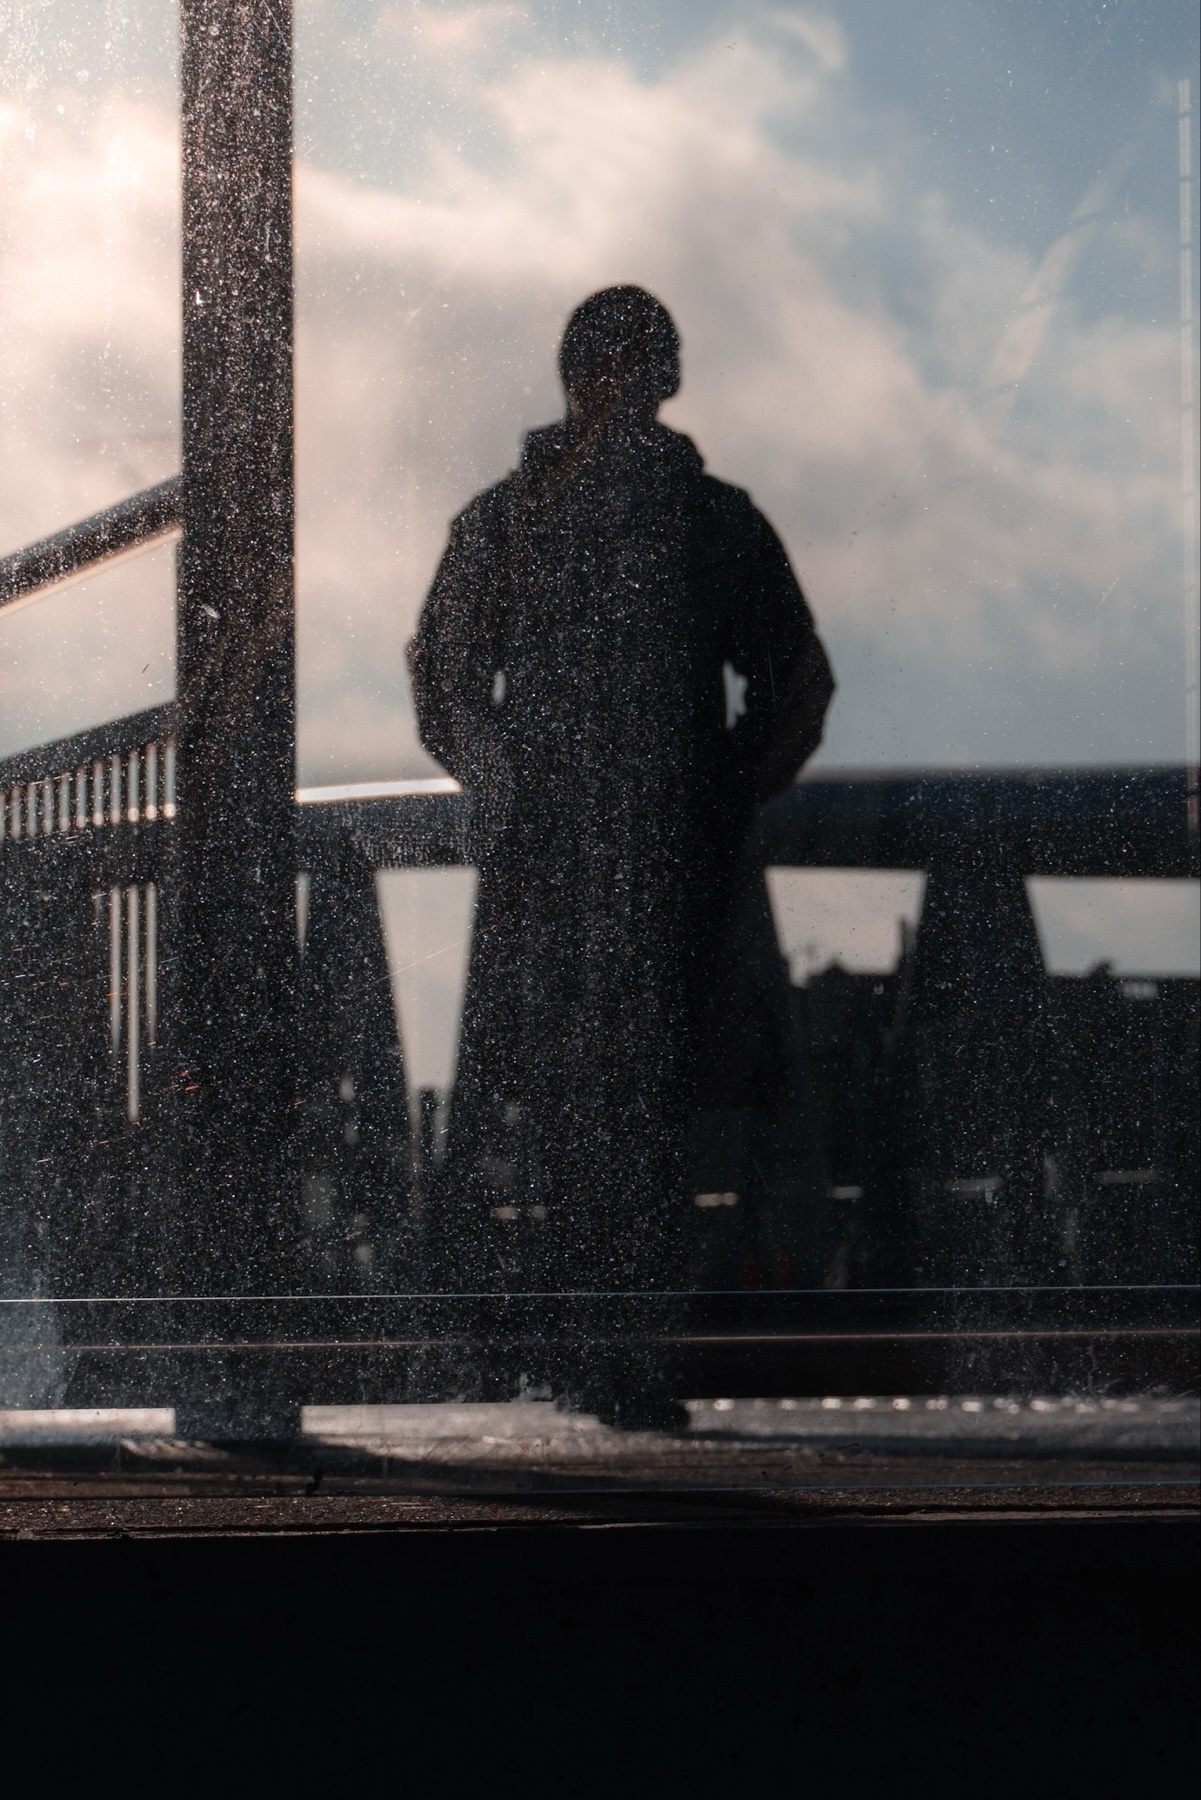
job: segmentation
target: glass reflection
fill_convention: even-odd
[[[485,745],[501,743],[515,709],[501,661],[462,644],[454,679],[479,689],[473,763],[406,693],[398,653],[441,549],[442,521],[511,465],[513,440],[556,406],[551,344],[580,289],[634,278],[665,299],[686,341],[688,381],[662,415],[703,447],[711,469],[754,492],[804,575],[840,684],[805,786],[812,806],[843,804],[812,785],[843,771],[1180,765],[1187,750],[1181,677],[1195,623],[1180,613],[1180,260],[1178,105],[1195,26],[1179,7],[1093,23],[999,14],[978,32],[952,9],[925,7],[904,23],[868,0],[819,16],[799,7],[562,8],[552,1],[517,10],[429,4],[358,10],[312,4],[300,18],[300,522],[302,762],[318,778],[452,770],[488,809],[504,812]],[[993,790],[966,786],[946,837],[934,788],[879,790],[917,822],[905,853],[876,841],[817,848],[804,808],[766,830],[774,942],[764,906],[746,915],[739,994],[712,1001],[708,1037],[744,1032],[759,1048],[739,1106],[713,1104],[699,1129],[674,1090],[675,1142],[688,1138],[688,1279],[707,1285],[1062,1280],[1083,1268],[1063,1248],[1085,1157],[1075,1064],[1120,1065],[1127,1040],[1112,1008],[1076,1000],[1073,981],[1112,957],[1095,930],[1063,967],[1045,921],[1079,915],[1081,900],[1043,900],[1049,886],[1119,878],[1103,853],[1109,797],[1067,784],[1058,803],[1085,820],[1074,864],[1009,832],[996,858],[987,846]],[[510,809],[532,834],[539,806],[559,824],[507,878],[487,846],[446,1169],[427,1278],[554,1284],[528,1208],[544,1209],[529,1092],[546,1089],[545,1120],[585,1115],[561,1099],[588,1009],[551,1003],[584,982],[585,949],[555,945],[560,969],[541,962],[574,846],[567,753]],[[1194,1078],[1192,1055],[1165,1021],[1155,1105],[1166,1122]],[[1163,964],[1157,903],[1129,908],[1118,971]],[[582,660],[563,682],[574,724],[603,694]],[[603,1183],[624,1156],[588,1155],[581,1141],[567,1186]],[[1161,891],[1172,868],[1138,853],[1120,874]],[[1197,1154],[1180,1140],[1168,1189],[1186,1192]],[[526,1034],[559,1047],[533,1081]]]
[[[845,0],[826,16],[793,6],[304,0],[297,74],[299,745],[280,727],[290,695],[287,284],[238,319],[277,386],[257,416],[229,332],[192,351],[188,393],[233,403],[212,448],[226,485],[155,492],[50,595],[43,551],[0,564],[0,854],[5,933],[0,969],[0,1280],[22,1396],[106,1400],[136,1312],[74,1314],[58,1301],[136,1295],[191,1344],[323,1342],[321,1381],[394,1400],[562,1391],[613,1418],[680,1422],[681,1365],[629,1345],[669,1339],[716,1394],[723,1331],[779,1336],[764,1392],[850,1393],[863,1344],[915,1324],[892,1404],[992,1383],[1174,1379],[1197,1252],[1196,452],[1191,10],[1139,1],[1105,16]],[[6,282],[0,550],[173,474],[179,314],[172,8],[25,8],[4,71]],[[308,1382],[257,1387],[232,1351],[133,1399],[180,1403],[180,1420],[281,1418]],[[179,617],[181,702],[169,702],[171,544],[187,510],[185,552],[275,544],[274,585],[200,575]],[[224,192],[285,205],[287,170],[287,43],[270,32],[273,175],[217,157]],[[1054,1361],[972,1362],[1041,1307],[1079,1359]],[[243,232],[240,267],[262,277],[280,243]],[[246,620],[278,592],[274,665]],[[840,683],[827,717],[829,670],[790,566],[799,567]],[[230,451],[249,442],[275,406],[271,456]],[[933,1374],[912,1345],[954,1339]],[[228,1107],[201,1117],[199,1068]],[[802,1366],[778,1343],[827,1336]]]

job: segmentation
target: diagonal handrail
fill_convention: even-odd
[[[0,609],[89,566],[180,526],[181,482],[176,475],[68,527],[58,533],[0,559]]]
[[[124,756],[153,742],[164,742],[175,734],[176,707],[173,700],[163,704],[90,727],[67,738],[27,748],[0,759],[0,795],[13,786],[55,778],[101,759]]]

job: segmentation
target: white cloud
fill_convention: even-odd
[[[380,8],[373,23],[372,36],[377,41],[412,40],[415,48],[441,56],[462,57],[480,53],[529,21],[525,6],[509,4],[504,0],[486,0],[482,3],[451,7],[423,4],[421,0],[407,0],[407,4],[389,4]]]
[[[0,554],[172,473],[178,466],[179,363],[178,128],[155,108],[67,91],[36,106],[10,101],[0,107]]]
[[[938,197],[913,190],[883,134],[871,158],[840,124],[848,74],[836,26],[812,13],[756,14],[649,81],[602,54],[551,56],[539,51],[518,7],[389,7],[379,28],[443,34],[437,57],[488,128],[488,155],[433,130],[420,172],[385,190],[306,163],[297,171],[301,766],[308,781],[422,770],[406,698],[402,655],[453,512],[515,461],[521,431],[559,411],[554,350],[566,311],[594,286],[634,279],[658,291],[678,316],[685,345],[685,388],[668,415],[695,435],[714,472],[748,485],[785,537],[829,639],[842,682],[826,757],[844,762],[1082,760],[1176,754],[1174,674],[1180,633],[1175,332],[1113,315],[1086,322],[1073,307],[1069,268],[1043,264],[951,217]],[[1,340],[19,379],[0,525],[12,542],[169,471],[177,333],[173,265],[174,125],[164,117],[113,106],[92,133],[21,153],[4,202],[20,291]],[[979,399],[998,358],[1025,378],[1004,406]],[[1025,297],[1038,301],[1038,343],[1007,332]],[[504,63],[471,57],[520,24]],[[119,401],[131,425],[108,429]],[[99,455],[106,431],[122,448]]]
[[[178,127],[157,109],[103,93],[90,98],[68,88],[0,105],[0,553],[22,546],[177,471],[179,458]],[[70,732],[168,698],[174,681],[173,547],[161,544],[0,616],[0,752]]]
[[[833,16],[802,10],[789,11],[777,11],[770,14],[771,22],[779,28],[791,33],[811,51],[825,70],[841,74],[846,68],[848,59],[846,39],[841,27]]]
[[[557,410],[552,353],[563,315],[591,286],[642,280],[677,312],[685,343],[685,390],[669,413],[696,436],[715,471],[748,484],[787,537],[845,678],[833,748],[841,760],[1044,760],[1165,753],[1161,720],[1140,715],[1180,615],[1174,600],[1173,334],[1113,317],[1085,327],[1072,315],[1064,271],[1040,322],[1041,355],[1025,347],[1027,388],[1000,414],[975,400],[1022,296],[1048,286],[1024,257],[952,222],[936,201],[892,189],[886,170],[833,147],[805,153],[787,147],[772,123],[791,100],[793,123],[824,105],[813,57],[788,63],[765,28],[700,52],[653,84],[602,58],[521,59],[479,95],[508,151],[485,167],[440,145],[423,180],[404,193],[365,189],[315,169],[300,184],[302,296],[302,552],[312,678],[333,685],[354,655],[331,602],[343,556],[354,555],[357,627],[375,644],[378,679],[400,693],[399,653],[453,510],[512,463],[520,430]],[[909,248],[929,282],[930,308],[915,324],[898,317],[879,277],[906,201]]]
[[[0,613],[0,755],[41,742],[49,742],[114,717],[122,717],[168,701],[173,696],[175,671],[175,541],[165,538],[102,564],[86,575],[57,585]]]

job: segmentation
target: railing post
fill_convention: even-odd
[[[183,133],[183,377],[182,514],[178,622],[178,800],[169,982],[179,1100],[180,1277],[187,1286],[245,1290],[284,1279],[293,1228],[289,1146],[295,1101],[296,970],[294,810],[295,774],[291,28],[291,0],[181,0]]]

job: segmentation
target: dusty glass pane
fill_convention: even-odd
[[[183,469],[86,567],[0,563],[0,1199],[0,1438],[296,1435],[398,1483],[654,1481],[674,1432],[673,1482],[806,1485],[819,1462],[893,1481],[907,1458],[1112,1457],[1168,1469],[1194,1439],[1197,1214],[1196,468],[1193,16],[1175,3],[1114,14],[847,0],[835,7],[302,0],[292,89],[283,24],[231,0],[186,0],[186,282],[181,285],[170,9],[19,12],[6,204],[17,280],[9,325],[13,548]],[[293,732],[288,94],[295,92],[297,732]],[[183,443],[177,448],[180,300],[186,301]]]
[[[0,554],[14,550],[176,472],[179,461],[180,302],[179,297],[179,130],[175,7],[160,0],[7,0],[0,30],[0,380],[4,421],[0,436]]]
[[[758,1058],[693,1127],[688,1280],[703,1287],[1010,1284],[1089,1278],[1066,1251],[1095,1124],[1076,1063],[1118,1069],[1131,1050],[1126,973],[1161,978],[1139,1016],[1150,1101],[1175,1149],[1166,1182],[1180,1237],[1196,1155],[1176,1101],[1196,1080],[1186,1024],[1196,1002],[1183,793],[1155,816],[1175,849],[1141,849],[1113,867],[1114,807],[1144,807],[1111,771],[1185,764],[1194,622],[1187,490],[1192,446],[1184,320],[1180,100],[1195,34],[1187,8],[1132,9],[1112,24],[1077,14],[848,4],[821,15],[804,8],[349,6],[303,7],[298,20],[298,419],[301,765],[311,781],[457,776],[484,807],[489,775],[414,711],[402,661],[455,513],[536,449],[565,405],[555,358],[566,318],[590,290],[636,282],[667,305],[681,336],[682,383],[659,417],[697,445],[709,473],[746,489],[782,538],[833,665],[838,687],[798,796],[773,799],[757,827],[768,892],[744,903],[740,970],[719,1033],[741,1007]],[[579,957],[606,904],[568,899],[587,840],[585,784],[558,792],[563,858],[535,900],[484,830],[477,941],[465,1006],[448,986],[442,1035],[462,1044],[439,1201],[422,1200],[427,1237],[464,1182],[514,1236],[546,1207],[523,1132],[547,1148],[550,1119],[486,1044],[532,1032],[560,1062],[572,1030],[544,951],[559,930]],[[510,931],[538,997],[515,1015],[496,931]],[[629,770],[615,698],[572,699]],[[442,925],[410,914],[405,964],[437,966]],[[518,587],[557,577],[488,537]],[[667,841],[649,826],[640,881],[652,911],[669,901],[647,872]],[[727,726],[738,726],[746,678],[726,663]],[[618,1055],[602,1014],[591,1015],[596,1070]],[[515,676],[497,650],[492,701],[500,718]],[[481,612],[454,643],[469,659],[488,632]],[[544,673],[565,695],[580,675],[566,655]],[[511,1256],[507,1281],[535,1280],[529,1246]],[[442,705],[466,690],[450,672],[435,679]],[[1063,810],[1076,821],[1070,852],[1052,820]],[[540,803],[519,782],[516,815]]]

